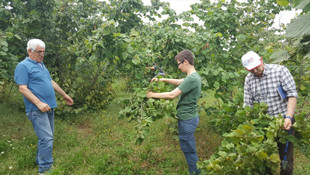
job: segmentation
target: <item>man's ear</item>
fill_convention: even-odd
[[[184,63],[189,64],[188,60],[184,59]]]

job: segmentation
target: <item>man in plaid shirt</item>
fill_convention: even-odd
[[[297,98],[298,96],[294,79],[287,68],[283,66],[279,65],[271,64],[264,64],[262,58],[256,52],[250,51],[242,56],[242,64],[249,72],[245,79],[244,88],[244,106],[251,106],[255,103],[265,102],[268,106],[267,113],[268,115],[277,117],[280,115],[285,118],[284,127],[282,127],[286,130],[291,130],[291,134],[294,134],[295,130],[291,127],[294,121],[294,114],[297,102]],[[288,166],[287,171],[281,171],[281,175],[293,175],[293,143],[290,142],[288,146],[287,152],[286,157],[287,155]],[[278,143],[280,158],[283,161],[285,150],[285,144]],[[282,97],[278,91],[278,88],[281,86],[286,93],[286,97]],[[268,167],[266,173],[271,174],[271,171]]]

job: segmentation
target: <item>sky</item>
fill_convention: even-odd
[[[201,1],[199,0],[159,0],[162,2],[169,2],[170,4],[170,8],[174,9],[175,10],[177,14],[179,14],[184,11],[187,11],[191,9],[190,6],[192,4],[198,3]],[[151,0],[141,0],[143,1],[145,5],[151,5]]]
[[[200,3],[200,0],[161,0],[159,1],[165,2],[169,2],[170,4],[170,8],[174,9],[178,15],[179,14],[182,13],[180,12],[191,10],[190,5],[196,3]],[[296,11],[283,11],[276,15],[275,24],[274,23],[273,27],[277,28],[282,24],[288,24],[291,20],[291,19],[295,17]],[[151,0],[142,0],[145,5],[151,5]]]

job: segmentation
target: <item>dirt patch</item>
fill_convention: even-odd
[[[79,123],[79,125],[77,127],[79,135],[79,136],[84,137],[82,138],[89,137],[90,135],[94,135],[93,126],[90,120],[91,119],[86,118],[88,119],[86,119]]]

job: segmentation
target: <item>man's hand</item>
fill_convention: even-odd
[[[148,98],[152,98],[153,92],[148,91],[147,93],[146,91],[147,97]]]
[[[292,126],[292,122],[290,118],[285,118],[284,124],[284,128],[285,130],[289,130]]]
[[[151,82],[155,81],[156,83],[158,80],[158,78],[153,78],[152,77]]]
[[[70,96],[66,94],[66,95],[63,96],[63,101],[64,99],[69,106],[70,106],[74,104],[73,100]]]
[[[154,67],[146,67],[146,69],[156,70],[157,69],[153,66]]]
[[[51,109],[49,105],[40,101],[40,102],[35,105],[39,108],[39,110],[42,112],[46,112],[51,111]]]

